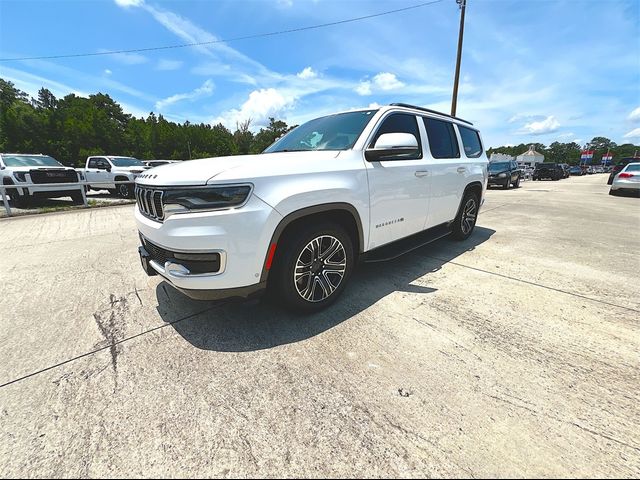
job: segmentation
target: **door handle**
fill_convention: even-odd
[[[465,173],[467,171],[466,167],[458,167],[457,170],[458,173],[461,174]]]
[[[424,177],[429,175],[429,172],[427,171],[416,171],[415,174],[416,177]]]

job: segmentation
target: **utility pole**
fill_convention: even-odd
[[[190,142],[189,140],[187,141],[189,156],[189,160],[191,160],[191,153]]]
[[[462,51],[463,38],[464,30],[464,23],[466,4],[466,0],[456,0],[456,2],[459,6],[461,11],[460,18],[459,37],[458,42],[457,57],[455,75],[453,93],[451,112],[452,117],[456,115],[457,104],[458,88],[460,72],[460,68]]]

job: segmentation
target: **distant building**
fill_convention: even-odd
[[[531,166],[537,164],[535,163],[540,163],[544,162],[544,155],[534,150],[534,146],[530,145],[528,151],[521,154],[517,156],[517,162],[521,165],[529,165]]]
[[[515,157],[506,154],[500,153],[492,153],[490,157],[490,162],[506,162],[513,161]]]

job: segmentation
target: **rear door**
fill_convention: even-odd
[[[453,220],[457,213],[468,172],[467,163],[470,163],[461,153],[457,134],[452,122],[430,117],[422,117],[427,137],[429,152],[428,152],[431,174],[431,199],[428,218],[426,219],[425,228],[429,228]]]
[[[367,147],[373,147],[380,135],[387,133],[409,133],[415,136],[420,147],[420,153],[412,158],[369,162],[365,160],[369,185],[370,205],[370,233],[369,250],[420,231],[424,228],[429,206],[430,188],[429,166],[423,152],[422,139],[425,130],[418,124],[419,117],[409,113],[391,112],[381,119],[371,138],[367,143]]]

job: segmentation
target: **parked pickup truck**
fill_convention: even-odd
[[[39,154],[21,154],[1,153],[0,158],[0,178],[3,185],[15,185],[22,188],[7,189],[7,194],[16,208],[26,208],[35,198],[48,198],[71,197],[75,204],[83,204],[82,187],[78,182],[83,179],[82,172],[77,172],[72,168],[66,167],[50,156]],[[65,184],[63,185],[44,185],[46,184]],[[30,183],[36,185],[26,186]]]
[[[87,158],[85,169],[77,169],[85,175],[88,184],[88,188],[92,190],[108,190],[111,195],[118,195],[124,198],[132,198],[134,190],[134,182],[136,177],[145,170],[149,168],[141,161],[133,157],[111,156],[91,156]],[[130,182],[128,183],[110,183],[112,182]]]
[[[385,261],[446,235],[461,241],[472,235],[487,186],[487,159],[478,129],[462,119],[402,103],[382,107],[339,113],[312,120],[292,130],[260,154],[193,160],[160,166],[140,174],[136,180],[136,221],[141,241],[139,250],[142,266],[148,275],[161,275],[168,283],[194,299],[218,299],[226,297],[249,297],[265,289],[290,308],[307,311],[318,310],[331,304],[343,291],[358,261]]]

